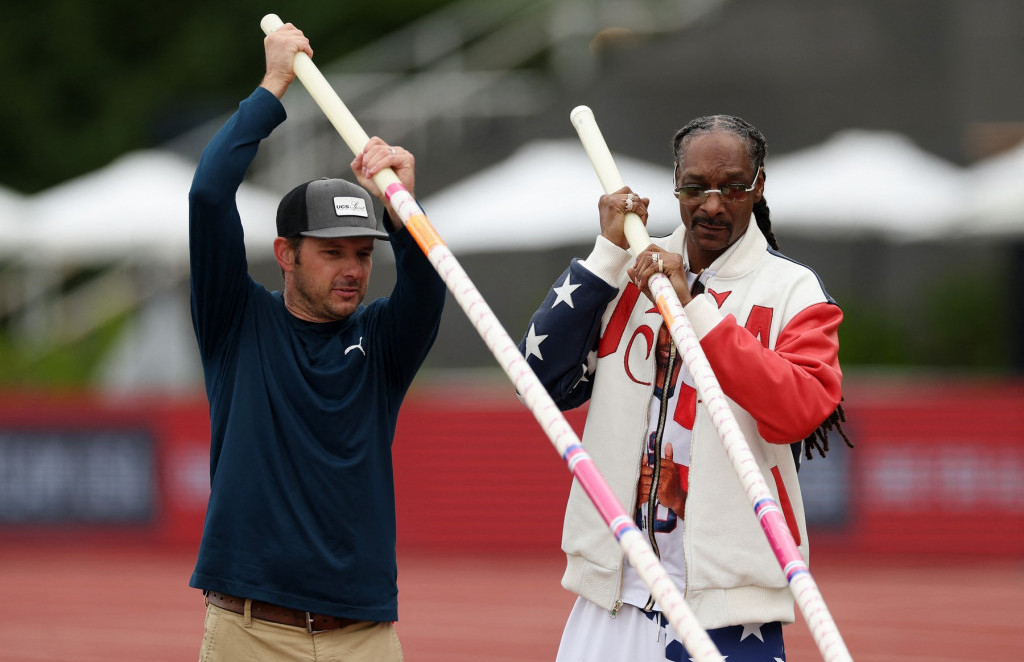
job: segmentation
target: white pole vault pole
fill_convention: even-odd
[[[496,317],[411,195],[402,185],[394,172],[388,168],[374,175],[373,180],[385,195],[516,388],[521,397],[600,513],[631,563],[662,607],[665,615],[680,636],[686,649],[696,662],[726,662],[696,619],[645,538],[625,511],[568,423]],[[355,155],[361,153],[369,138],[316,66],[305,53],[298,52],[294,60],[294,72]],[[268,35],[283,25],[275,14],[268,14],[261,21],[262,30]]]
[[[782,512],[772,495],[729,406],[669,279],[663,274],[657,273],[649,278],[648,286],[710,414],[723,444],[764,532],[781,567],[821,654],[826,662],[844,662],[852,659],[784,519]],[[619,190],[624,184],[591,109],[586,106],[577,106],[569,115],[606,194]],[[627,212],[624,230],[632,252],[636,257],[651,244],[650,238],[638,214]]]

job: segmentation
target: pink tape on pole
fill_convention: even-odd
[[[755,512],[775,555],[783,569],[789,583],[798,574],[808,571],[807,565],[799,551],[792,536],[788,534],[788,525],[778,504],[773,499],[764,499],[755,504]]]
[[[623,508],[605,482],[591,457],[580,444],[576,443],[568,446],[563,456],[571,472],[576,478],[611,529],[618,540],[622,535],[628,528],[636,528],[632,520],[627,517]]]
[[[386,197],[390,201],[393,196],[400,191],[404,191],[407,192],[407,189],[399,182],[395,182],[386,187],[384,192]]]

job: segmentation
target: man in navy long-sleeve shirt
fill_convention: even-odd
[[[414,181],[414,158],[374,137],[351,164],[361,186],[339,179],[314,180],[293,189],[280,203],[274,252],[284,277],[283,292],[269,292],[249,277],[235,194],[261,143],[286,118],[280,99],[294,78],[291,61],[298,50],[313,55],[303,34],[289,24],[266,38],[266,78],[204,149],[189,196],[192,312],[211,409],[211,493],[198,558],[190,584],[204,591],[208,604],[201,660],[332,660],[329,650],[347,660],[400,660],[402,653],[392,624],[397,618],[394,493],[391,450],[400,403],[437,334],[445,287],[370,177],[389,166],[411,193]],[[391,295],[363,305],[377,239],[391,239],[398,280]],[[386,232],[378,225],[370,194],[384,203]]]

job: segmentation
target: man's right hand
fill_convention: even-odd
[[[637,214],[645,226],[647,222],[649,198],[642,198],[635,194],[627,185],[614,192],[600,196],[599,203],[601,234],[607,239],[621,248],[628,250],[629,244],[624,232],[624,223],[627,211],[631,211]]]
[[[400,147],[390,145],[375,135],[364,146],[363,151],[357,155],[350,164],[359,184],[374,196],[378,197],[385,206],[392,223],[392,231],[401,229],[403,222],[397,212],[391,205],[386,193],[381,191],[372,178],[384,168],[391,168],[410,195],[414,195],[415,171],[415,159],[412,153]]]
[[[302,51],[312,58],[313,54],[309,41],[300,30],[290,23],[285,23],[282,27],[266,36],[264,40],[266,59],[266,73],[260,85],[281,99],[295,76],[293,65],[294,57],[297,52]]]

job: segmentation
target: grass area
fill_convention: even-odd
[[[131,313],[126,313],[109,320],[93,332],[76,341],[66,345],[40,344],[28,338],[20,337],[9,329],[0,330],[0,385],[17,388],[70,388],[86,386],[93,380],[96,370],[109,350],[113,347],[131,318]]]

